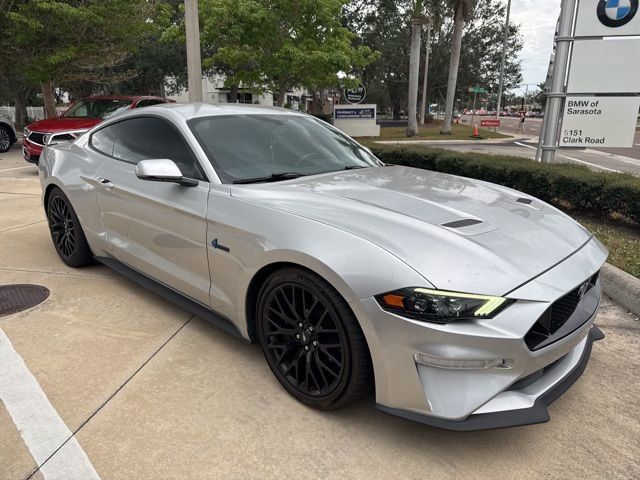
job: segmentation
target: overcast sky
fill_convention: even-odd
[[[520,25],[520,31],[523,37],[524,45],[521,55],[522,64],[523,82],[531,84],[528,89],[535,89],[535,85],[545,80],[549,61],[553,46],[553,38],[556,24],[560,10],[561,0],[512,0],[511,18],[513,22]]]

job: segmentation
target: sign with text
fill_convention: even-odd
[[[481,126],[486,127],[499,127],[500,125],[500,120],[498,119],[485,119],[481,120]]]
[[[363,102],[366,96],[366,91],[365,86],[361,84],[357,87],[352,89],[345,89],[345,97],[347,101],[352,104],[359,104]]]
[[[560,140],[560,147],[622,147],[628,148],[633,146],[640,101],[640,97],[602,97],[583,96],[566,98]]]
[[[485,89],[484,88],[475,86],[476,87],[469,87],[468,92],[470,93],[479,94],[483,94],[485,93]]]
[[[594,36],[607,36],[640,35],[640,15],[638,12],[639,0],[579,0],[575,34],[576,37]]]
[[[640,50],[640,37],[636,38],[616,38],[601,40],[582,40],[574,42],[567,88],[567,93],[581,93],[585,94],[604,93],[635,93],[640,91],[640,62],[638,58]]]
[[[375,119],[375,109],[367,107],[368,108],[360,107],[350,107],[348,108],[341,108],[335,110],[335,119]]]
[[[354,137],[374,137],[380,135],[380,127],[377,123],[376,112],[378,107],[374,104],[354,105],[334,105],[333,125],[347,134]]]

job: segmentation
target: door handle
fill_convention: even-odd
[[[110,180],[102,177],[98,177],[97,180],[98,184],[107,189],[109,189],[113,188],[114,185],[113,184]]]

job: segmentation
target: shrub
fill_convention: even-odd
[[[402,165],[474,178],[503,185],[526,193],[564,209],[601,216],[614,214],[619,215],[636,224],[640,224],[640,178],[628,174],[595,172],[584,166],[566,163],[560,164],[542,164],[524,158],[471,153],[464,153],[434,148],[393,146],[383,146],[376,144],[369,146],[379,158],[386,163]]]

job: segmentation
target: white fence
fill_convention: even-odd
[[[45,118],[44,113],[43,107],[37,107],[27,106],[27,116],[31,121],[40,120]],[[8,117],[13,121],[15,121],[15,107],[9,106],[0,106],[0,115],[4,115]],[[57,107],[56,109],[59,115],[69,108],[67,107]]]

